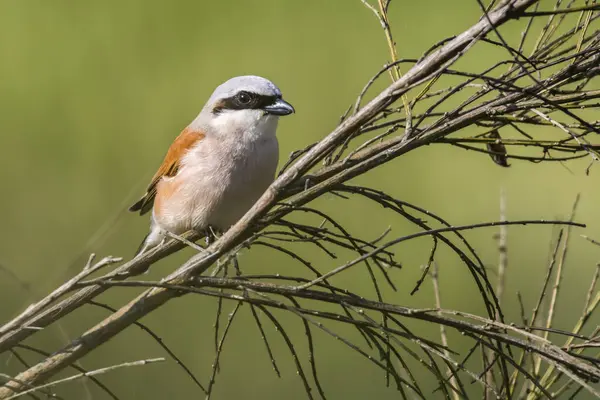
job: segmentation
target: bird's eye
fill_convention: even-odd
[[[247,105],[248,104],[252,101],[253,97],[251,93],[243,91],[241,91],[236,96],[239,103],[243,105]]]

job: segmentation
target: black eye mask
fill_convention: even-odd
[[[258,94],[246,91],[242,91],[230,97],[222,99],[216,103],[213,109],[213,114],[218,114],[225,110],[262,109],[273,104],[282,97],[278,96],[271,96]]]

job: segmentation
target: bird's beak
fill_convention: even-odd
[[[263,110],[267,113],[275,115],[280,116],[288,115],[295,112],[294,107],[290,104],[282,99],[278,99],[275,103],[264,107]]]

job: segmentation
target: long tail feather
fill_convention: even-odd
[[[134,255],[134,258],[143,253],[144,249],[145,250],[148,238],[150,236],[151,232],[149,232],[144,238],[138,247]]]

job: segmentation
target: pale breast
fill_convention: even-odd
[[[247,157],[240,156],[230,167],[229,173],[223,178],[228,184],[224,185],[221,200],[216,206],[214,212],[209,215],[208,224],[224,230],[235,223],[245,214],[264,192],[273,181],[278,161],[278,142],[274,136],[262,140],[245,149]]]
[[[191,229],[201,230],[210,225],[224,231],[242,216],[264,192],[273,180],[278,160],[278,144],[274,133],[271,135],[239,137],[232,136],[222,137],[208,136],[197,144],[185,157],[176,177],[164,179],[159,189],[169,191],[170,195],[162,200],[161,212],[155,216],[155,222],[162,228],[177,233],[181,233]]]

